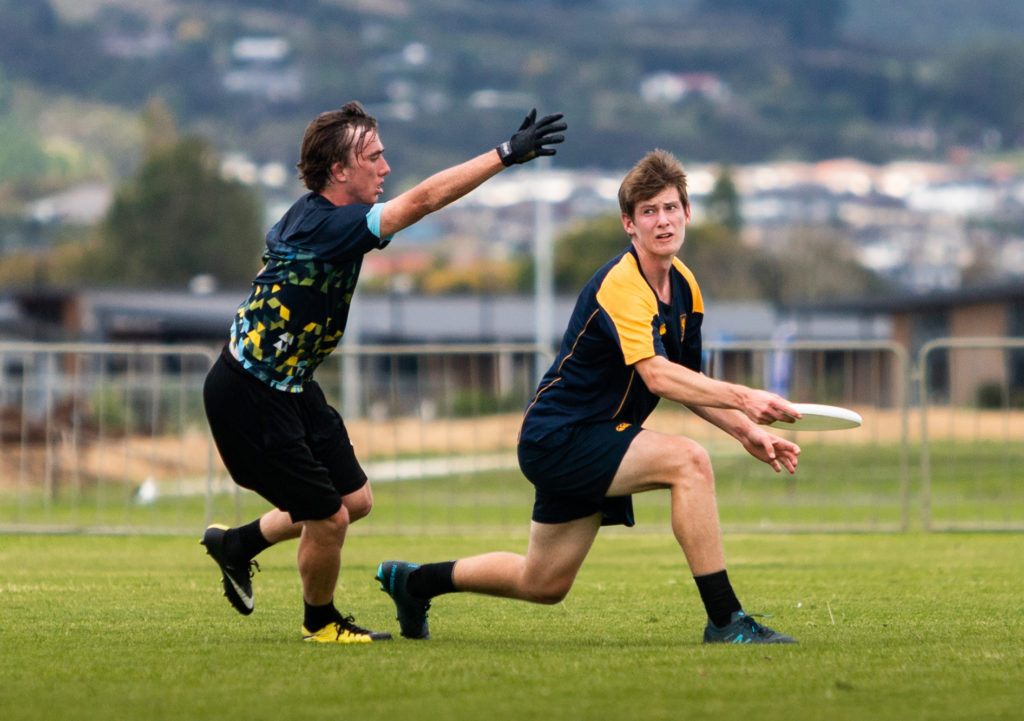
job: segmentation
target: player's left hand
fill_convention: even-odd
[[[759,426],[754,426],[740,440],[745,449],[754,457],[771,466],[778,473],[784,468],[791,474],[795,473],[801,448],[796,444],[773,434]]]
[[[507,141],[498,146],[497,150],[502,162],[506,166],[528,162],[538,156],[554,156],[557,150],[545,146],[564,142],[564,135],[559,134],[567,129],[567,124],[559,121],[563,118],[563,114],[559,113],[546,116],[539,121],[535,120],[537,112],[535,107],[526,117],[517,132]]]

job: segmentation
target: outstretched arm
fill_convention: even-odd
[[[427,215],[462,197],[505,168],[496,151],[492,150],[468,161],[436,173],[385,204],[381,213],[381,237],[388,237],[414,224]]]
[[[694,413],[720,428],[738,440],[751,455],[769,465],[778,473],[784,468],[790,473],[795,473],[801,449],[797,444],[773,434],[765,428],[754,423],[738,410],[715,408],[703,406],[688,406]]]
[[[777,421],[791,422],[800,416],[790,402],[776,394],[738,384],[717,380],[656,355],[639,361],[634,366],[649,390],[660,397],[689,406],[704,406],[714,408],[738,410],[755,424],[765,424]]]
[[[493,150],[435,174],[385,204],[381,216],[381,237],[388,237],[417,222],[425,216],[464,196],[509,165],[526,162],[540,155],[554,155],[556,150],[547,146],[564,142],[563,132],[567,127],[560,114],[549,115],[538,121],[533,109],[510,139]]]
[[[736,438],[750,454],[779,471],[784,467],[792,474],[795,470],[800,447],[771,433],[760,425],[777,421],[790,422],[801,416],[787,400],[776,394],[714,379],[658,356],[638,361],[634,366],[651,392],[659,396],[685,405],[698,415]]]

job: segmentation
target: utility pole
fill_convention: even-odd
[[[534,250],[535,272],[534,283],[535,313],[535,343],[539,350],[537,354],[535,372],[538,382],[546,370],[550,360],[550,353],[554,331],[553,325],[554,307],[553,254],[553,227],[551,203],[543,194],[543,176],[550,168],[550,158],[543,157],[534,160],[532,172],[540,176],[534,186],[535,191],[534,206]]]

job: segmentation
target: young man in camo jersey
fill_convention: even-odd
[[[351,616],[343,616],[334,605],[343,544],[349,524],[369,514],[373,500],[367,477],[357,460],[341,417],[327,402],[312,373],[336,347],[343,333],[364,254],[385,247],[396,233],[463,196],[510,165],[556,153],[550,146],[564,141],[561,113],[537,119],[534,109],[508,141],[472,159],[435,174],[388,202],[378,203],[389,169],[375,119],[354,101],[339,109],[321,114],[306,128],[298,168],[309,193],[300,198],[268,232],[262,267],[232,322],[230,340],[205,379],[204,401],[210,426],[221,457],[235,482],[260,494],[275,507],[255,520],[236,529],[217,524],[208,527],[201,542],[220,568],[225,597],[245,616],[253,612],[252,573],[255,555],[273,544],[298,537],[298,563],[304,602],[302,636],[305,641],[352,643],[390,639],[390,635],[358,627]]]

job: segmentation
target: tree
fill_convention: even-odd
[[[694,273],[705,296],[723,300],[772,300],[779,294],[779,269],[776,260],[761,251],[743,244],[738,235],[721,223],[709,222],[689,226],[680,257]]]
[[[742,218],[740,210],[740,200],[738,192],[732,178],[731,170],[727,166],[722,168],[709,195],[705,201],[706,210],[710,220],[719,223],[735,234],[739,234],[742,228]]]
[[[843,18],[847,9],[847,0],[703,0],[700,6],[702,12],[735,12],[752,14],[766,20],[779,23],[786,31],[794,44],[823,47],[835,42]]]
[[[141,115],[143,130],[143,153],[147,158],[174,145],[178,138],[177,124],[173,114],[165,101],[162,97],[157,96],[150,99],[143,108]]]
[[[946,60],[940,83],[943,93],[938,111],[949,118],[950,124],[967,128],[975,134],[994,127],[1001,133],[1004,141],[1011,145],[1024,140],[1024,104],[1020,101],[1024,94],[1024,48],[1016,41],[995,41],[971,47],[954,54]]]
[[[622,221],[618,215],[608,214],[582,221],[556,240],[554,251],[554,277],[556,289],[561,292],[576,293],[603,264],[627,247],[629,239],[623,228]]]
[[[202,138],[186,137],[160,147],[147,157],[135,176],[119,190],[100,230],[100,247],[87,261],[86,273],[94,280],[130,285],[181,286],[197,274],[211,274],[223,282],[244,282],[254,274],[262,239],[259,203],[251,190],[241,184],[221,177],[216,156]]]
[[[838,299],[853,298],[888,292],[889,288],[881,278],[857,262],[849,245],[838,230],[824,226],[792,228],[785,246],[780,251],[777,262],[778,282],[772,300],[784,303],[832,302]]]

